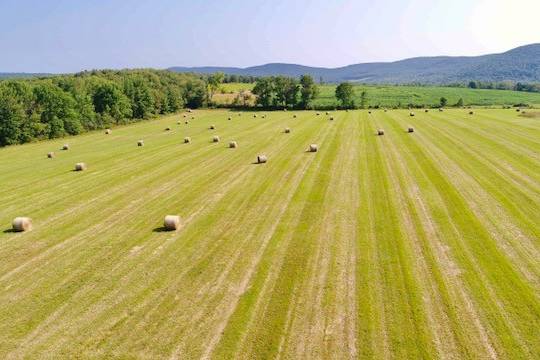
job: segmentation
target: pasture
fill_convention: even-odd
[[[527,104],[536,107],[540,106],[540,93],[534,93],[504,90],[476,89],[433,86],[377,85],[355,85],[355,102],[358,107],[361,103],[360,96],[363,90],[367,92],[367,105],[373,107],[407,107],[409,103],[415,106],[439,106],[441,96],[447,98],[449,106],[456,104],[461,97],[465,106],[479,106],[494,107],[509,106],[517,104]],[[334,107],[338,104],[335,98],[335,91],[336,85],[332,84],[319,85],[320,93],[312,104],[317,107]],[[231,103],[235,94],[242,90],[251,90],[254,84],[230,83],[222,85],[222,90],[230,96],[217,94],[213,100],[219,103]]]
[[[389,358],[518,359],[533,358],[540,353],[540,119],[523,117],[513,110],[475,109],[473,116],[467,110],[419,111],[411,118],[407,110],[335,111],[329,113],[281,111],[261,113],[197,110],[185,117],[178,115],[84,135],[0,149],[0,358],[218,358]],[[33,231],[11,232],[11,221],[19,215],[33,218]],[[179,215],[183,221],[178,231],[164,231],[163,220],[167,214]],[[256,165],[257,155],[267,155],[268,162]],[[88,166],[85,171],[74,171],[76,162]],[[318,145],[317,152],[308,152],[311,143]]]

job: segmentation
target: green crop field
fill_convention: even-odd
[[[473,116],[466,110],[419,112],[412,118],[407,110],[331,112],[334,122],[324,113],[282,111],[259,114],[206,110],[194,111],[188,125],[180,114],[114,129],[108,136],[102,132],[0,149],[0,358],[165,358],[176,359],[363,358],[534,359],[540,354],[540,118],[520,116],[516,111],[476,109]],[[11,220],[17,216],[31,216],[35,229],[21,233],[11,232]],[[180,215],[184,225],[175,232],[163,231],[163,217],[168,214]],[[76,162],[87,162],[87,171],[72,171]],[[254,164],[258,153],[269,156],[266,164]],[[319,152],[306,152],[311,143],[318,144]],[[238,141],[238,149],[227,148],[230,140]],[[212,143],[213,135],[220,135],[221,142]],[[48,160],[47,152],[55,150],[56,156]],[[193,138],[190,144],[182,143],[185,136]],[[384,136],[376,136],[377,129],[384,129]],[[66,143],[71,147],[66,151],[58,150]]]
[[[365,90],[367,94],[367,105],[373,107],[377,106],[384,107],[406,107],[410,104],[417,106],[438,106],[441,97],[445,97],[450,105],[456,104],[461,97],[465,105],[484,106],[497,106],[523,104],[540,107],[540,93],[533,93],[505,90],[496,90],[425,86],[367,85],[355,85],[356,105],[360,105],[360,94]],[[320,93],[313,105],[321,107],[333,107],[337,105],[335,94],[335,84],[319,85]],[[253,89],[253,84],[231,83],[222,85],[223,92],[236,93],[242,90],[249,90]]]

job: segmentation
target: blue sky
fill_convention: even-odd
[[[335,67],[362,62],[399,60],[408,57],[430,55],[474,55],[504,51],[517,46],[540,41],[538,19],[540,0],[327,0],[276,0],[272,1],[246,0],[175,0],[136,1],[102,0],[85,1],[81,0],[0,0],[0,72],[69,72],[98,68],[154,67],[216,65],[243,67],[271,62],[286,62],[317,66]]]

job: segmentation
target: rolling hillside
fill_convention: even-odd
[[[394,62],[367,63],[351,65],[338,68],[329,68],[311,67],[293,64],[274,63],[246,68],[222,67],[173,67],[168,70],[179,72],[212,73],[219,71],[229,74],[260,76],[283,75],[298,77],[303,74],[309,74],[317,79],[321,78],[326,82],[352,81],[366,83],[386,83],[401,84],[405,83],[444,84],[473,80],[492,81],[540,82],[540,44],[534,44],[516,48],[503,53],[471,57],[452,57],[444,56],[412,58]]]

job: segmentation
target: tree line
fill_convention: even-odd
[[[192,74],[146,69],[136,70],[100,70],[86,71],[74,74],[25,79],[0,80],[0,146],[23,143],[41,139],[50,139],[147,119],[162,114],[174,113],[186,107],[193,108],[218,105],[212,103],[213,96],[224,82],[255,82],[252,92],[241,91],[232,106],[243,108],[252,106],[253,93],[256,107],[268,109],[310,109],[314,107],[313,102],[319,93],[319,88],[311,75],[304,75],[299,78],[280,76],[262,77],[216,74]],[[370,108],[369,97],[365,90],[357,96],[354,84],[345,81],[336,86],[335,96],[341,109]],[[473,88],[497,88],[510,87],[510,83],[488,83],[472,81],[466,86]],[[516,83],[506,90],[540,92],[539,84],[526,84]],[[438,106],[449,106],[447,99],[442,97]],[[460,98],[453,106],[462,107],[464,100]],[[422,105],[409,104],[409,108]]]
[[[82,72],[75,74],[40,78],[0,80],[0,146],[23,143],[41,139],[50,139],[70,135],[75,135],[83,132],[146,119],[157,115],[177,112],[184,107],[197,108],[205,105],[208,98],[208,85],[206,81],[197,76],[156,70],[125,70],[119,71],[104,70]]]
[[[467,83],[460,83],[447,85],[450,87],[465,87],[473,89],[483,89],[506,90],[516,91],[531,92],[540,93],[540,83],[525,83],[509,81],[502,81],[498,82],[488,81],[470,81]]]
[[[291,77],[277,76],[258,78],[252,91],[256,97],[255,104],[265,108],[289,108],[308,109],[312,106],[312,101],[317,97],[319,90],[312,77],[308,75],[303,75],[298,80]]]

